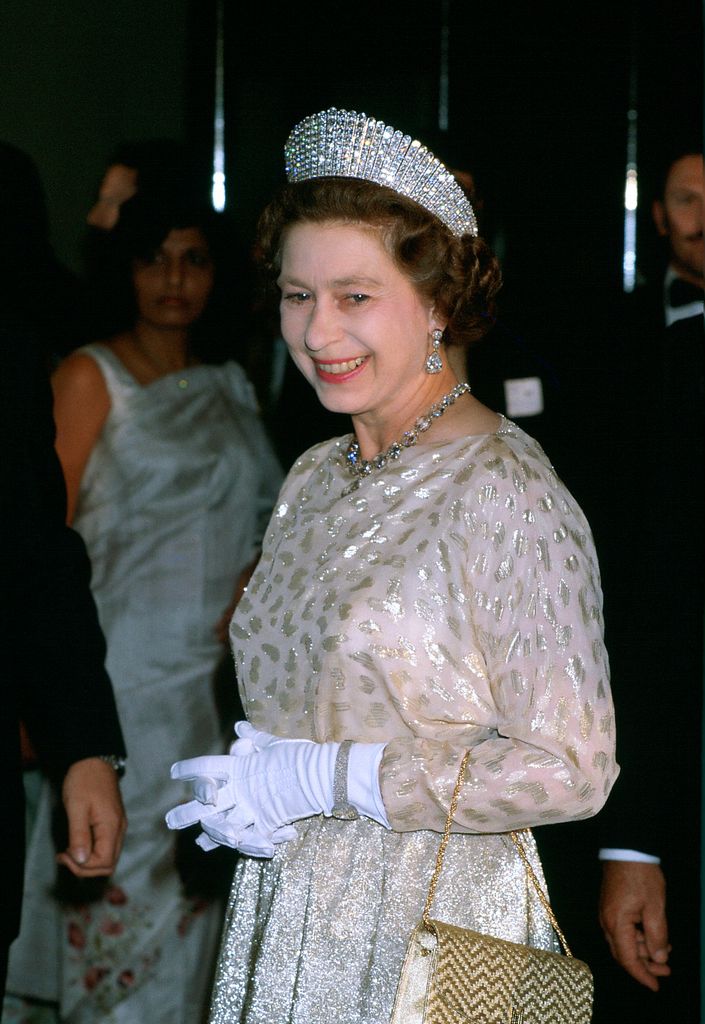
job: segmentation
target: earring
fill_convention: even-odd
[[[443,363],[439,351],[443,334],[443,330],[437,329],[432,332],[432,340],[433,350],[426,359],[425,365],[425,369],[428,374],[436,374],[442,371],[443,367]]]

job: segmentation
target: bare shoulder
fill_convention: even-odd
[[[88,353],[77,352],[71,354],[62,360],[52,375],[52,381],[55,391],[66,389],[91,392],[103,390],[107,394],[107,389],[103,374],[97,362]]]
[[[102,425],[110,410],[111,403],[107,385],[101,369],[96,361],[88,353],[76,352],[66,357],[59,365],[52,375],[55,416],[59,422],[65,418],[86,420]]]

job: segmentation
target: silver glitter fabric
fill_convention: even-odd
[[[421,444],[344,495],[349,478],[342,459],[349,438],[319,446],[300,459],[286,481],[267,534],[262,561],[232,622],[231,635],[247,717],[259,728],[288,737],[387,742],[380,772],[382,795],[392,832],[368,820],[346,821],[318,818],[297,824],[299,839],[280,848],[271,863],[243,859],[236,876],[216,981],[212,1020],[218,1024],[284,1022],[374,1024],[388,1021],[409,932],[419,918],[462,753],[473,750],[433,916],[513,940],[550,948],[554,938],[505,831],[590,815],[600,808],[615,778],[613,713],[602,633],[598,571],[588,525],[535,442],[507,421],[497,434]]]
[[[281,1024],[388,1024],[407,941],[421,914],[441,836],[433,832],[396,833],[364,818],[349,822],[320,817],[298,824],[299,838],[279,849],[271,863],[245,858],[239,863],[227,912],[210,1020],[219,1024]],[[557,950],[551,927],[508,836],[475,836],[452,835],[449,843],[433,916],[515,941]],[[531,841],[532,861],[539,866]]]
[[[365,179],[390,188],[416,202],[439,218],[457,237],[465,234],[478,235],[477,223],[473,209],[463,190],[448,169],[420,142],[365,114],[331,108],[306,118],[293,128],[285,145],[285,168],[288,182],[296,182],[327,176]]]

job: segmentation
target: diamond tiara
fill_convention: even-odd
[[[365,114],[331,108],[306,118],[293,127],[285,145],[285,165],[287,180],[292,183],[328,176],[364,179],[385,186],[414,201],[436,216],[457,236],[465,234],[478,235],[477,222],[471,205],[461,187],[449,171],[422,143]]]

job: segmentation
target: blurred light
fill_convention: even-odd
[[[627,112],[627,160],[624,193],[624,207],[625,211],[622,271],[623,291],[629,294],[635,290],[637,269],[637,250],[636,245],[637,235],[638,184],[637,161],[637,110],[633,107]],[[633,70],[632,92],[636,89],[634,68]]]
[[[438,129],[447,132],[449,123],[449,51],[450,31],[449,26],[450,0],[442,0],[440,48],[438,118]]]
[[[624,246],[623,259],[623,290],[626,292],[633,292],[636,280],[636,210],[627,210],[625,214]]]
[[[214,209],[218,212],[222,212],[225,208],[226,197],[225,186],[225,176],[222,171],[218,171],[213,174],[212,195],[212,204]]]
[[[226,185],[224,135],[225,124],[224,111],[224,45],[223,22],[223,0],[218,0],[217,13],[215,67],[215,81],[213,147],[212,206],[218,212],[222,212],[226,205]]]

